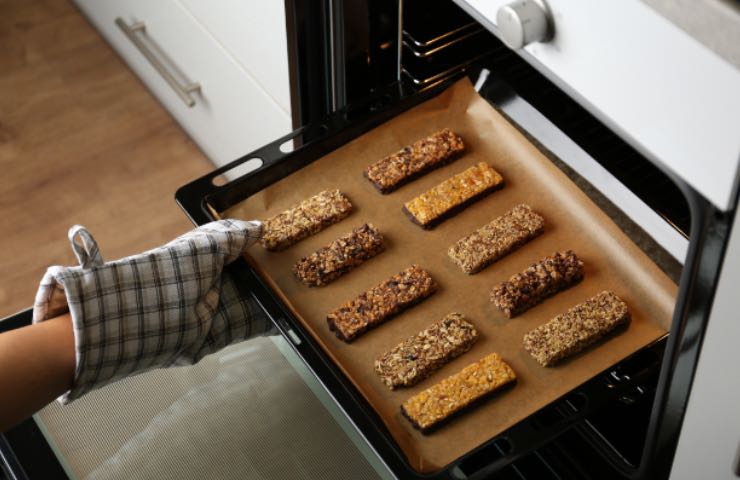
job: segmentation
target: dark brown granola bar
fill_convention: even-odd
[[[481,162],[444,181],[430,190],[404,204],[403,210],[413,222],[427,229],[432,228],[445,219],[453,215],[475,201],[489,193],[503,187],[503,177],[485,162]]]
[[[338,222],[346,217],[352,212],[353,206],[347,197],[338,190],[326,190],[303,201],[287,210],[268,219],[263,222],[263,235],[260,241],[263,247],[272,251],[277,251],[285,249],[301,240],[322,230],[328,226]]]
[[[370,165],[364,170],[364,174],[380,192],[386,194],[438,167],[447,164],[456,158],[465,149],[463,141],[457,134],[446,128],[414,143]]]
[[[459,372],[447,378],[403,402],[401,412],[415,427],[423,432],[427,433],[464,409],[471,406],[498,390],[516,380],[516,375],[512,368],[496,353],[491,353],[474,363],[465,367]]]
[[[349,343],[367,330],[376,326],[421,301],[436,291],[437,286],[430,274],[416,264],[371,288],[327,315],[327,320],[330,329],[336,333],[337,337]]]
[[[392,390],[400,386],[413,386],[453,359],[469,350],[478,338],[478,332],[472,324],[466,321],[463,315],[459,313],[450,313],[438,322],[414,336],[408,338],[386,353],[375,361],[375,370],[385,384],[389,386]]]
[[[544,219],[525,204],[521,204],[455,243],[448,251],[449,256],[466,274],[474,274],[517,248],[542,233],[544,229]]]
[[[309,286],[324,286],[384,250],[384,238],[372,224],[364,224],[308,256],[300,259],[293,268],[295,274],[301,282]]]
[[[632,320],[626,304],[617,295],[609,291],[604,291],[590,299],[571,308],[564,314],[558,315],[549,321],[526,334],[523,341],[525,349],[541,364],[546,367],[551,366],[565,358],[579,352],[619,326],[627,324]]]
[[[523,272],[515,274],[508,280],[493,288],[491,295],[491,301],[510,318],[528,309],[560,291],[565,289],[580,281],[584,276],[583,263],[572,250],[558,252],[531,265]]]

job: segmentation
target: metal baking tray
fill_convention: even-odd
[[[239,260],[229,268],[230,273],[238,277],[246,295],[253,296],[349,418],[368,443],[398,478],[482,478],[513,462],[575,427],[586,425],[585,420],[621,396],[628,394],[657,371],[656,362],[641,364],[636,370],[630,363],[631,357],[598,375],[578,388],[434,473],[421,474],[412,468],[375,411],[280,298],[245,261]],[[374,127],[443,91],[450,83],[446,83],[418,94],[401,83],[391,86],[365,102],[336,112],[318,123],[306,126],[259,149],[179,189],[176,195],[177,202],[197,225],[216,219],[216,213],[225,210],[356,138]],[[217,186],[215,181],[229,171],[253,158],[260,158],[263,163],[261,167],[224,185]],[[618,468],[627,468],[620,454],[603,441],[603,449]],[[292,141],[297,146],[292,152],[283,153],[280,147]],[[625,368],[631,368],[629,375],[615,373]]]

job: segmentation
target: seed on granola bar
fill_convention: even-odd
[[[597,295],[569,309],[567,313],[558,315],[549,321],[526,334],[523,341],[525,349],[541,364],[546,367],[554,365],[563,359],[579,352],[619,326],[629,324],[631,316],[626,304],[615,294],[610,291],[603,291]]]
[[[461,313],[450,313],[442,319],[414,336],[408,338],[386,353],[375,361],[375,370],[385,384],[393,390],[400,386],[412,386],[424,379],[453,359],[469,350],[478,338],[478,333],[474,326],[466,320]]]
[[[502,187],[504,182],[503,177],[495,170],[485,162],[481,162],[444,181],[426,192],[404,204],[403,210],[412,221],[426,229],[430,229],[485,195]]]
[[[376,326],[416,304],[420,302],[435,292],[437,286],[430,274],[417,265],[413,265],[361,294],[357,297],[328,314],[327,319],[330,329],[335,332],[338,338],[347,342],[351,342],[367,330]]]
[[[544,229],[544,219],[525,204],[519,204],[511,210],[458,241],[448,251],[449,256],[466,274],[473,274],[479,272],[487,266],[521,246],[542,233]]]
[[[301,282],[309,286],[323,286],[327,284],[383,251],[385,247],[383,236],[372,224],[364,224],[351,232],[337,239],[308,256],[302,258],[294,265],[293,270],[295,274]]]
[[[353,206],[347,197],[338,190],[325,190],[303,201],[287,210],[268,219],[263,222],[263,235],[260,242],[265,249],[272,251],[283,250],[309,236],[317,233],[327,227],[345,218],[352,212]]]
[[[491,300],[496,306],[500,310],[510,318],[523,312],[553,295],[573,285],[581,280],[584,274],[583,263],[570,249],[564,252],[557,252],[529,266],[525,271],[515,274],[508,280],[493,288],[491,295]]]
[[[459,372],[443,380],[403,402],[401,409],[402,414],[418,429],[423,433],[427,433],[471,405],[516,380],[516,375],[512,368],[496,353],[491,353],[474,363],[465,367]]]
[[[388,193],[436,168],[440,167],[453,161],[465,149],[463,141],[460,137],[449,129],[445,128],[402,149],[370,165],[364,170],[364,174],[382,194]]]

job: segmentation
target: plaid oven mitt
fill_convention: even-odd
[[[224,266],[234,260],[262,234],[262,224],[256,221],[222,220],[201,226],[161,247],[143,253],[107,263],[103,261],[95,240],[84,227],[76,226],[69,231],[69,238],[80,267],[52,266],[45,273],[36,296],[33,315],[34,324],[69,311],[72,317],[76,352],[76,370],[73,388],[58,400],[67,403],[94,389],[128,376],[156,368],[191,364],[231,343],[271,332],[271,323],[252,297],[240,295],[230,275],[222,275]]]

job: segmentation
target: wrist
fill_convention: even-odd
[[[69,313],[66,313],[50,319],[42,323],[49,329],[47,338],[51,344],[49,351],[52,357],[50,360],[56,364],[59,375],[59,387],[66,391],[72,388],[74,382],[76,366],[76,357],[75,342],[73,328],[73,324]]]

